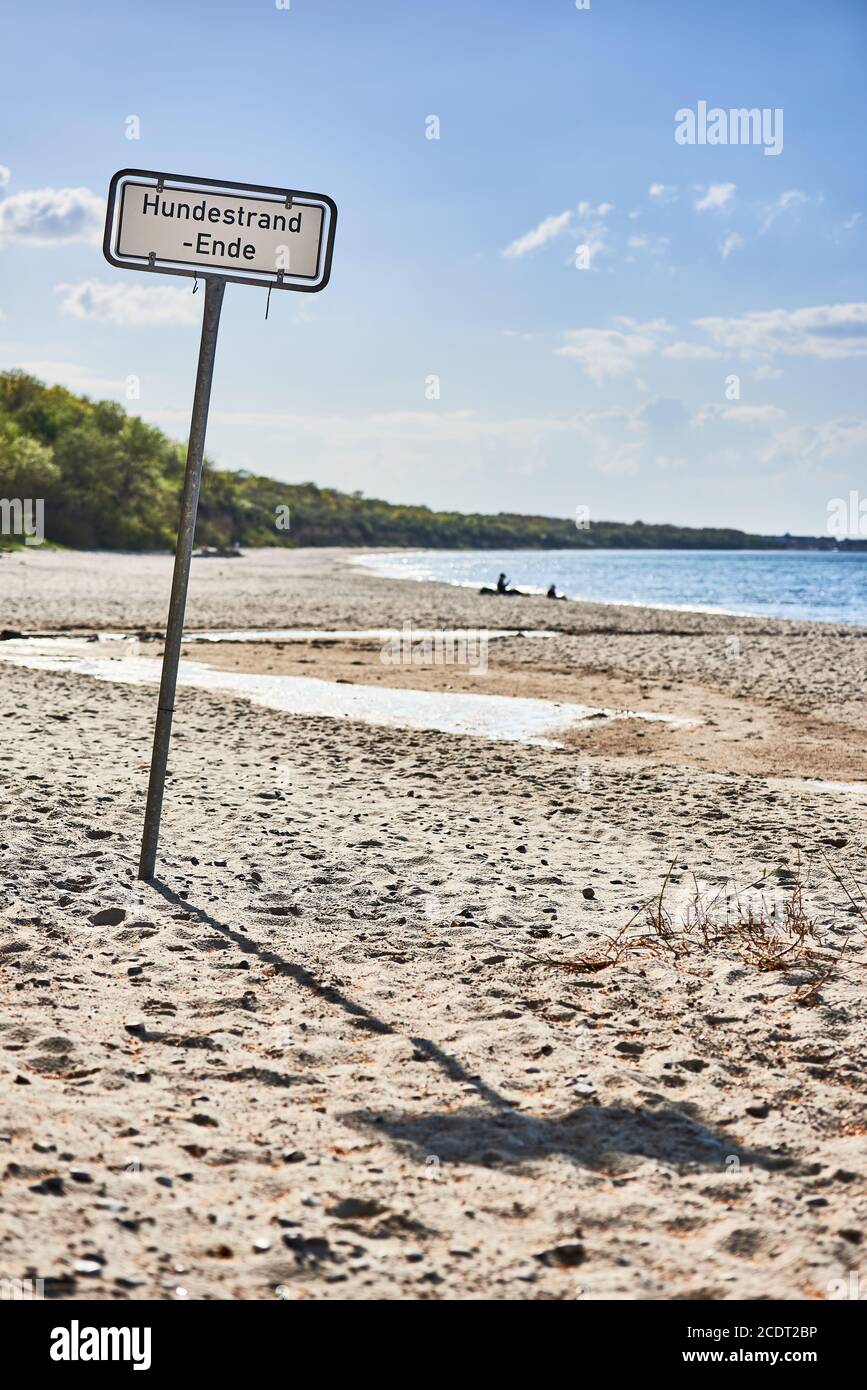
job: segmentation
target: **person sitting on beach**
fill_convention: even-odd
[[[526,596],[519,590],[513,587],[509,587],[509,581],[505,573],[501,572],[498,578],[496,588],[491,588],[487,586],[480,588],[479,593],[485,595],[516,596]]]
[[[552,583],[548,589],[546,597],[550,599],[565,601],[566,597],[565,595],[558,595],[556,591],[556,584]]]

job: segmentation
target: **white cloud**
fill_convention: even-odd
[[[190,324],[199,322],[201,314],[199,302],[189,289],[170,287],[157,287],[122,284],[106,284],[91,280],[75,284],[59,284],[55,290],[62,294],[61,311],[74,317],[124,325],[175,324]]]
[[[759,457],[761,463],[781,467],[793,467],[804,471],[829,459],[840,458],[853,454],[860,460],[867,445],[867,420],[856,417],[840,417],[819,424],[796,426],[777,433],[764,447]]]
[[[508,258],[515,258],[520,257],[540,247],[564,231],[568,225],[571,217],[571,212],[567,210],[559,215],[553,215],[546,218],[533,229],[510,243],[504,250],[502,254]]]
[[[823,359],[867,357],[867,303],[816,306],[792,311],[780,309],[750,313],[740,318],[706,317],[693,321],[721,347],[745,356],[769,356],[778,353],[794,356],[810,356]]]
[[[673,326],[663,318],[659,318],[640,324],[630,316],[624,315],[616,315],[613,321],[627,328],[636,328],[650,333],[659,334],[670,333],[674,331]]]
[[[654,182],[649,187],[648,191],[649,197],[655,201],[665,203],[675,201],[678,195],[678,190],[676,185],[667,185],[661,182]]]
[[[722,422],[748,428],[758,429],[762,428],[769,429],[780,423],[786,416],[786,412],[779,407],[772,405],[723,405],[719,403],[711,403],[700,408],[693,418],[693,423],[700,427],[710,423]]]
[[[599,384],[607,379],[623,376],[633,370],[638,359],[656,351],[659,345],[659,334],[671,330],[664,320],[656,320],[643,324],[626,317],[615,319],[623,328],[611,329],[593,329],[587,328],[569,331],[564,334],[565,342],[556,350],[557,355],[577,359],[590,379]]]
[[[754,406],[743,404],[730,407],[724,411],[723,417],[727,422],[752,428],[770,427],[786,418],[786,411],[780,407],[771,404]]]
[[[662,356],[673,359],[686,361],[717,360],[722,356],[720,352],[706,345],[679,340],[662,349]]]
[[[27,191],[13,195],[0,201],[0,241],[19,241],[36,245],[55,245],[79,242],[98,244],[101,239],[105,212],[104,200],[84,187]]]
[[[721,252],[723,259],[727,259],[731,252],[742,248],[745,244],[743,239],[737,232],[731,232],[724,240],[721,245]]]
[[[609,229],[608,224],[604,220],[613,209],[614,205],[604,201],[595,207],[585,200],[578,204],[578,213],[581,221],[576,230],[578,241],[575,250],[576,258],[579,252],[584,252],[589,266],[584,268],[595,269],[594,263],[598,257],[608,253],[607,240]]]
[[[7,166],[0,164],[0,189],[4,189],[9,186],[11,179],[11,169]]]
[[[760,229],[761,234],[766,233],[776,220],[785,212],[809,202],[808,196],[799,190],[790,190],[785,192],[772,204],[766,207]]]
[[[725,184],[715,184],[710,186],[703,197],[697,200],[694,205],[697,211],[720,210],[726,207],[730,202],[737,186],[731,182]]]

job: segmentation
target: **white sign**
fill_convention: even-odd
[[[105,255],[116,265],[190,275],[214,273],[256,283],[266,283],[285,288],[322,289],[328,277],[336,216],[335,204],[323,195],[293,193],[259,186],[219,185],[207,181],[126,170],[115,176],[112,184],[106,228]]]

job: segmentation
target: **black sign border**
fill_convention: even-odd
[[[131,168],[126,168],[115,173],[110,182],[102,252],[109,263],[119,268],[158,274],[170,274],[199,279],[217,278],[226,282],[313,293],[323,290],[330,280],[338,207],[328,195],[248,183],[188,176]],[[305,283],[290,279],[276,270],[272,278],[261,273],[245,275],[227,273],[223,268],[195,265],[185,270],[183,262],[150,263],[138,258],[121,259],[114,253],[112,243],[116,219],[117,223],[116,242],[119,237],[118,198],[118,189],[122,182],[137,180],[154,180],[157,187],[169,185],[194,186],[215,191],[228,190],[257,195],[268,195],[284,207],[288,198],[302,203],[322,205],[329,213],[325,243],[320,237],[319,262],[315,283]]]

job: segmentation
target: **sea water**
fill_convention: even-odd
[[[654,550],[460,550],[374,551],[358,557],[357,562],[388,576],[480,587],[495,585],[498,574],[504,570],[513,585],[528,592],[545,593],[552,582],[569,598],[687,610],[697,610],[860,625],[867,625],[867,552]]]

